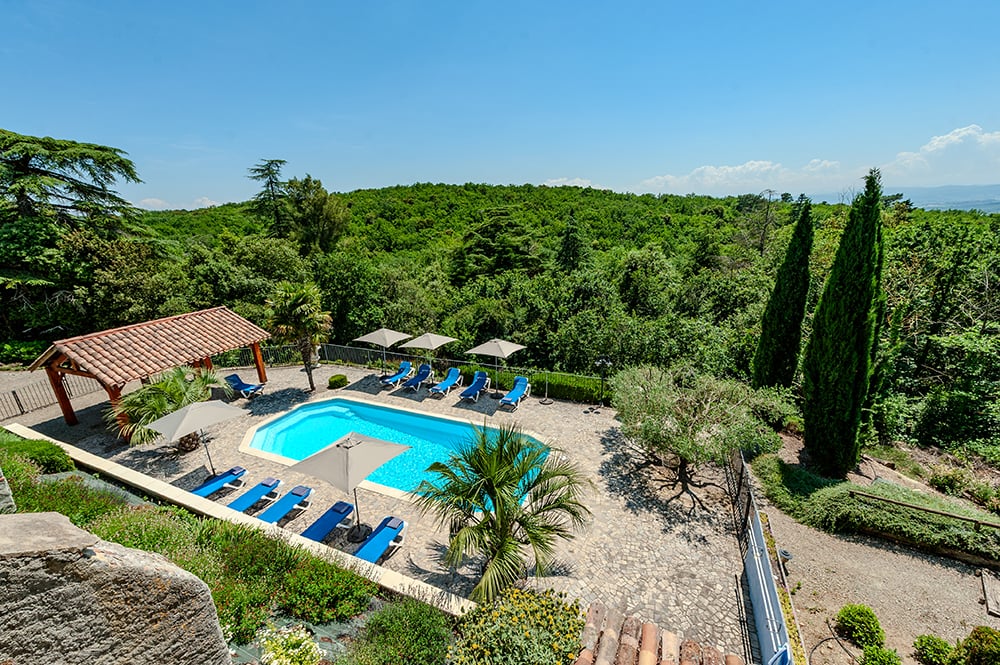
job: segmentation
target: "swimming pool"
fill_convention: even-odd
[[[287,414],[258,427],[249,444],[251,448],[299,461],[323,449],[349,433],[354,432],[410,446],[410,450],[396,457],[377,469],[368,477],[369,481],[407,492],[415,489],[423,479],[431,480],[435,477],[425,471],[434,462],[446,462],[451,453],[473,436],[475,427],[470,423],[427,415],[384,406],[338,398],[301,406]],[[486,428],[491,432],[496,432],[496,428]]]

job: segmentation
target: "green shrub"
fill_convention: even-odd
[[[360,639],[355,642],[345,665],[396,665],[400,663],[419,663],[423,665],[442,665],[445,661],[451,634],[447,617],[435,608],[410,598],[404,598],[386,606],[369,617]]]
[[[797,420],[800,416],[794,404],[794,399],[790,389],[771,387],[756,390],[751,393],[750,411],[759,419],[774,430],[781,430],[791,421]]]
[[[899,654],[894,650],[890,650],[880,646],[872,645],[864,646],[862,658],[861,658],[858,665],[901,665],[901,660]]]
[[[598,378],[563,374],[547,373],[543,372],[534,374],[528,377],[531,384],[532,394],[539,397],[544,397],[546,388],[546,377],[548,381],[548,396],[552,398],[583,403],[596,403],[600,400],[601,392],[601,382]],[[604,385],[604,403],[611,403],[613,397],[610,381],[605,380]]]
[[[211,587],[212,596],[215,603],[219,620],[227,637],[240,644],[246,644],[252,640],[261,626],[265,624],[273,610],[273,589],[263,580],[244,581],[231,578],[224,578]]]
[[[953,647],[945,640],[939,637],[932,635],[921,635],[916,638],[913,645],[916,659],[925,665],[949,665],[953,650]]]
[[[9,341],[0,344],[0,364],[7,364],[14,363],[24,365],[29,365],[47,349],[48,343],[44,341]]]
[[[127,504],[125,499],[118,493],[91,487],[85,484],[81,477],[69,477],[64,479],[54,480],[41,480],[24,487],[14,496],[20,512],[58,512],[68,517],[74,525],[84,528],[98,517],[118,510]]]
[[[113,541],[130,548],[159,553],[176,562],[179,554],[197,547],[196,543],[199,520],[194,515],[180,508],[148,505],[126,507],[120,510],[103,515],[87,525],[88,530],[106,540]]]
[[[16,501],[25,488],[29,488],[35,484],[42,472],[41,467],[35,462],[20,455],[14,455],[0,446],[0,466]]]
[[[471,665],[533,665],[540,663],[555,665],[568,665],[574,661],[580,650],[579,638],[584,622],[578,602],[566,603],[561,595],[549,590],[539,593],[524,589],[508,588],[493,603],[481,605],[461,619],[455,644],[449,651],[449,662]]]
[[[305,558],[285,577],[283,587],[277,600],[279,607],[289,615],[313,623],[324,623],[343,620],[361,613],[367,606],[377,587],[373,582],[335,564],[316,557]]]
[[[953,496],[960,496],[969,485],[971,481],[970,475],[967,470],[960,468],[954,468],[943,466],[934,466],[931,470],[931,474],[928,480],[929,484],[940,492]]]
[[[346,375],[340,374],[336,374],[329,377],[328,384],[328,389],[338,389],[344,387],[348,385],[349,381]]]
[[[986,626],[978,626],[973,629],[968,637],[960,642],[954,655],[955,660],[962,665],[997,665],[1000,661],[1000,631]]]
[[[858,646],[866,649],[866,657],[868,647],[881,647],[885,640],[885,635],[873,610],[865,605],[857,604],[847,604],[837,614],[836,621],[838,632]]]
[[[75,466],[72,460],[61,447],[49,441],[43,440],[27,440],[5,430],[0,430],[0,449],[5,450],[9,453],[23,456],[37,463],[41,468],[43,473],[57,473],[75,470]]]
[[[287,575],[304,559],[310,556],[306,551],[292,546],[283,540],[272,537],[248,526],[219,521],[211,520],[198,532],[199,546],[216,548],[224,569],[224,574],[233,578],[249,582],[260,579],[275,587],[279,587]]]
[[[318,665],[322,659],[322,654],[318,646],[309,633],[303,626],[289,627],[280,629],[269,626],[258,633],[258,641],[261,651],[261,665]]]

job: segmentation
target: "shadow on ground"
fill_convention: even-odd
[[[615,428],[604,432],[600,438],[604,456],[598,471],[608,492],[624,499],[626,508],[633,513],[648,512],[661,518],[664,533],[670,533],[694,543],[705,543],[704,527],[726,531],[732,530],[730,503],[722,486],[724,479],[720,470],[701,468],[696,481],[707,483],[707,487],[690,487],[691,491],[697,499],[681,493],[680,484],[673,488],[674,479],[660,467],[650,466],[643,454],[626,440],[619,429]]]
[[[266,416],[287,411],[292,406],[304,402],[309,398],[309,394],[306,390],[297,388],[284,388],[275,392],[263,394],[248,401],[247,409],[253,416]]]

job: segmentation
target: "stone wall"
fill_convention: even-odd
[[[72,525],[66,517],[57,513],[24,513],[0,516],[0,663],[22,664],[57,663],[70,665],[141,664],[213,665],[231,662],[207,585],[161,556],[106,542]]]

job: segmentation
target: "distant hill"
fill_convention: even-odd
[[[890,185],[885,186],[884,190],[887,194],[901,193],[917,207],[930,210],[978,210],[989,213],[1000,212],[1000,184],[994,185],[961,185],[930,187],[897,187]],[[834,194],[818,194],[811,197],[814,201],[826,201],[831,203],[850,202],[851,193],[843,192]]]

